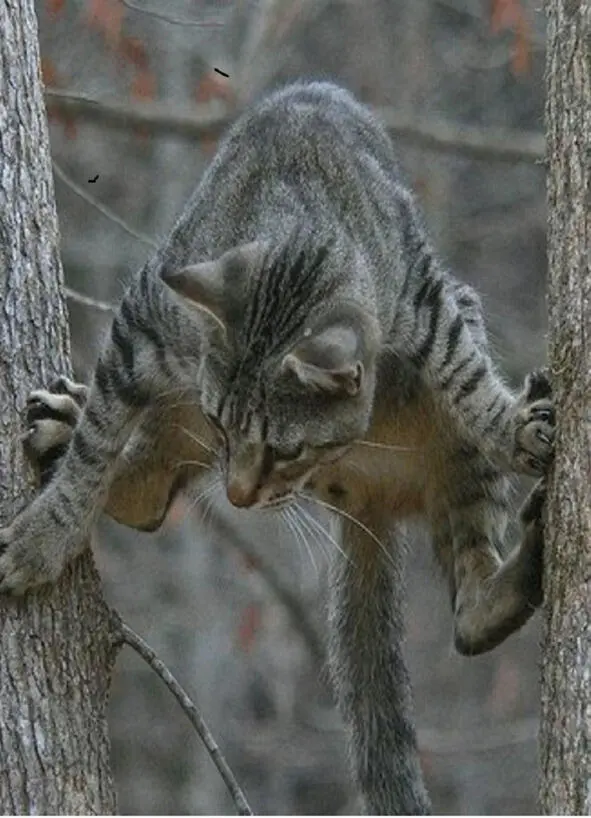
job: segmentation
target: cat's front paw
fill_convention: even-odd
[[[515,419],[515,428],[512,464],[515,471],[536,476],[545,476],[552,461],[554,452],[555,420],[555,412],[550,382],[544,370],[539,370],[527,376],[523,393],[519,399]]]
[[[88,388],[65,377],[60,377],[50,385],[49,389],[41,389],[31,392],[27,402],[26,413],[27,431],[23,436],[23,442],[29,455],[39,468],[42,486],[49,481],[66,449],[87,399]]]
[[[63,570],[65,560],[62,548],[51,548],[51,532],[45,527],[29,517],[26,511],[8,527],[0,530],[0,593],[21,595],[29,588],[56,581]]]

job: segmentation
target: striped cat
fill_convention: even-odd
[[[335,557],[332,573],[330,664],[336,694],[350,734],[353,772],[369,813],[422,815],[431,809],[419,765],[408,676],[402,653],[402,591],[400,558],[406,520],[420,516],[430,524],[435,551],[449,585],[457,649],[474,654],[493,647],[527,620],[541,599],[543,481],[534,489],[522,513],[522,538],[506,561],[501,554],[508,513],[508,473],[515,471],[543,476],[552,456],[554,414],[548,382],[542,372],[530,376],[518,397],[503,384],[489,356],[480,303],[473,289],[456,281],[436,258],[412,196],[401,181],[390,139],[368,110],[341,89],[326,83],[299,84],[276,92],[246,113],[231,129],[170,236],[125,293],[88,390],[65,379],[30,396],[28,442],[48,479],[37,499],[0,533],[0,591],[15,593],[55,579],[78,552],[102,510],[129,526],[152,531],[160,525],[176,492],[206,474],[221,475],[229,501],[240,507],[301,508],[313,501],[334,512],[348,559]]]

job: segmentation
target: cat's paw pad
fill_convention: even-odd
[[[64,454],[87,397],[88,391],[87,387],[76,383],[62,376],[52,384],[48,390],[41,389],[31,392],[27,401],[26,412],[27,430],[22,438],[24,444],[30,456],[37,464],[40,470],[43,483],[47,482],[60,458]]]
[[[552,461],[554,452],[555,420],[555,413],[552,401],[547,399],[540,399],[518,411],[516,419],[513,460],[514,467],[517,471],[535,476],[543,476],[547,471]]]
[[[519,399],[515,420],[515,427],[513,465],[516,471],[536,476],[545,475],[552,461],[554,449],[555,421],[555,411],[550,382],[546,370],[538,370],[531,373],[526,377],[523,391]]]
[[[22,535],[18,525],[13,525],[0,530],[0,594],[22,595],[28,588],[56,581],[62,569],[63,564],[59,559],[49,560],[37,536],[30,537]]]
[[[26,411],[29,425],[37,420],[50,419],[71,426],[75,426],[88,397],[88,387],[76,383],[65,377],[60,377],[50,385],[49,389],[40,389],[32,391],[28,397]]]

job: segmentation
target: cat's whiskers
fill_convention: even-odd
[[[213,527],[212,522],[213,522],[212,513],[214,505],[214,499],[216,491],[222,488],[222,485],[219,479],[215,478],[212,482],[212,486],[211,490],[202,501],[203,505],[203,510],[201,514],[201,522],[207,532],[211,532]]]
[[[316,518],[300,505],[298,504],[297,508],[303,519],[307,521],[309,526],[315,529],[327,539],[348,562],[352,560],[350,557],[338,542],[323,525],[316,520]]]
[[[351,522],[370,537],[378,546],[392,567],[396,567],[395,563],[388,551],[386,547],[378,537],[363,523],[354,516],[343,510],[311,494],[309,495],[302,495],[305,499],[310,500],[331,511]]]
[[[352,458],[351,459],[343,461],[342,466],[343,469],[353,471],[365,477],[372,477],[376,471],[376,467],[373,463],[371,467],[358,462]]]
[[[302,561],[302,557],[303,553],[302,548],[302,542],[306,546],[307,551],[307,545],[301,531],[295,524],[292,516],[293,512],[289,506],[279,509],[279,516],[282,522],[286,527],[297,545],[301,565]],[[309,551],[308,552],[308,556],[310,556]],[[315,564],[311,561],[313,566]]]
[[[193,409],[199,411],[199,405],[196,399],[192,398],[194,399],[180,400],[173,402],[164,401],[162,407],[163,412],[172,411],[178,409]]]
[[[185,385],[181,385],[175,386],[169,389],[158,392],[157,397],[157,401],[161,401],[176,395],[180,398],[185,395],[189,395],[191,392],[191,388]],[[168,408],[172,408],[177,404],[168,404],[167,402],[166,407]]]
[[[318,580],[319,574],[317,564],[313,554],[313,551],[308,541],[304,530],[298,525],[299,521],[293,506],[287,506],[281,511],[285,512],[285,519],[290,529],[296,538],[298,540],[303,543],[315,572],[316,579]]]
[[[291,521],[289,517],[289,507],[283,507],[279,509],[278,516],[280,520],[282,525],[285,525],[289,532],[293,537],[298,547],[299,552],[301,556],[301,544],[298,537],[295,532],[292,525]]]
[[[193,441],[199,445],[214,456],[217,456],[218,452],[205,441],[193,432],[180,424],[175,424],[174,427],[180,430],[184,433]]]
[[[208,482],[206,486],[194,497],[191,497],[191,501],[187,510],[187,515],[191,514],[199,504],[205,501],[205,511],[201,516],[203,522],[205,522],[207,507],[207,501],[212,501],[214,493],[221,487],[221,482],[219,479],[219,474],[214,474],[212,480]]]
[[[361,439],[353,440],[351,445],[391,451],[404,453],[418,452],[418,447],[408,447],[374,441],[370,441]]]
[[[306,520],[301,512],[302,510],[296,501],[293,507],[298,523],[304,532],[310,535],[320,550],[324,558],[328,560],[329,554],[329,550],[325,537],[319,535],[318,531],[311,526],[308,520]]]
[[[175,463],[175,470],[184,466],[189,466],[189,465],[202,467],[206,470],[210,470],[212,468],[212,464],[210,464],[197,460],[185,460]]]
[[[320,550],[325,560],[330,559],[330,550],[329,545],[325,536],[321,536],[317,530],[311,526],[309,521],[303,516],[301,508],[297,507],[296,512],[300,526],[308,535],[312,537],[314,541]]]

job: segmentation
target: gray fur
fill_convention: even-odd
[[[523,539],[505,563],[500,555],[508,513],[506,473],[514,470],[543,475],[552,455],[553,417],[550,390],[544,375],[534,374],[518,398],[503,383],[491,362],[478,295],[447,273],[433,251],[412,196],[402,182],[390,140],[371,114],[345,91],[325,82],[290,86],[253,107],[231,129],[170,236],[125,294],[96,368],[88,397],[67,380],[31,396],[29,446],[39,461],[47,485],[31,505],[0,533],[0,590],[15,593],[58,578],[67,560],[75,557],[102,509],[127,525],[151,530],[159,526],[175,493],[220,462],[229,499],[237,506],[265,505],[301,492],[345,516],[341,540],[350,559],[335,562],[331,611],[331,671],[339,703],[351,734],[352,769],[370,813],[428,813],[430,804],[421,778],[407,673],[402,655],[402,594],[399,558],[405,519],[419,514],[431,524],[435,551],[449,583],[458,649],[471,654],[493,647],[528,618],[541,597],[543,483],[526,504]]]

